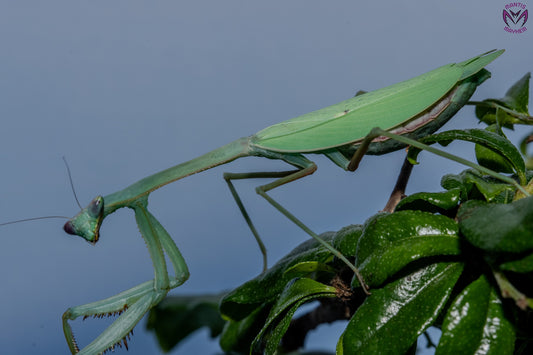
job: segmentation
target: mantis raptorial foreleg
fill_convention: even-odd
[[[134,327],[149,309],[156,305],[165,297],[169,290],[180,285],[188,279],[189,273],[185,262],[173,240],[162,226],[147,209],[146,197],[131,205],[140,231],[146,243],[154,268],[154,279],[143,283],[119,294],[103,300],[68,309],[63,316],[63,328],[67,342],[72,353],[87,354],[99,353],[104,349],[114,349],[116,345],[128,347],[127,340]],[[111,315],[120,315],[105,331],[88,345],[80,351],[68,322],[79,317],[87,318],[92,316]],[[174,277],[169,277],[165,260],[165,251],[168,256],[175,273]]]

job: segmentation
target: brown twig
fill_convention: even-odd
[[[413,166],[408,160],[406,157],[403,164],[395,186],[383,211],[392,213],[399,202],[405,196],[405,192],[406,188]]]

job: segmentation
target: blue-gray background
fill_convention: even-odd
[[[61,157],[68,157],[78,195],[84,206],[96,195],[114,192],[145,176],[194,157],[277,122],[349,98],[359,89],[371,90],[409,78],[447,63],[462,60],[494,48],[504,48],[508,51],[488,67],[494,76],[476,92],[476,99],[502,96],[508,86],[532,68],[532,30],[515,36],[504,31],[501,14],[505,1],[319,1],[301,0],[257,2],[247,1],[3,1],[0,5],[0,160],[1,164],[0,215],[3,221],[50,214],[75,215],[77,211]],[[62,232],[62,220],[39,221],[0,228],[0,345],[4,354],[67,353],[59,318],[67,307],[101,299],[152,278],[152,266],[129,210],[121,210],[106,220],[101,229],[101,241],[94,247]],[[286,168],[282,163],[250,158],[179,181],[151,195],[150,209],[173,236],[190,266],[191,278],[173,294],[217,292],[237,285],[259,273],[262,258],[221,177],[223,171],[248,171]],[[335,230],[352,223],[361,223],[384,205],[403,159],[402,151],[387,156],[366,158],[356,175],[344,172],[322,157],[315,157],[319,167],[317,174],[271,193],[316,231]],[[271,263],[308,237],[253,192],[259,181],[242,181],[237,186],[267,244]],[[423,154],[421,165],[415,169],[408,191],[437,190],[443,171],[460,171],[463,167]],[[208,341],[207,332],[200,332],[175,350],[175,354],[214,354],[218,344]],[[342,322],[310,334],[309,348],[332,350],[343,327]],[[130,354],[159,353],[154,337],[144,332],[142,320],[131,343]],[[75,332],[85,344],[101,330],[97,321],[75,322]],[[471,107],[466,107],[446,128],[477,126]],[[472,158],[471,146],[457,144],[451,149]]]

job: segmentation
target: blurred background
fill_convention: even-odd
[[[0,161],[1,167],[0,222],[45,215],[73,216],[78,212],[61,157],[67,157],[81,204],[86,205],[94,196],[110,194],[146,176],[192,158],[278,122],[347,99],[360,90],[372,90],[410,78],[450,62],[458,62],[494,48],[506,48],[506,53],[488,66],[493,76],[478,89],[473,99],[501,97],[512,83],[532,69],[532,30],[519,34],[506,33],[501,15],[506,1],[357,1],[273,0],[266,2],[234,1],[45,1],[5,1],[0,3]],[[0,345],[4,354],[68,353],[61,326],[61,314],[69,307],[105,298],[154,277],[151,262],[130,211],[123,209],[106,219],[101,229],[101,240],[95,247],[62,231],[63,220],[46,220],[0,227]],[[261,272],[261,255],[222,178],[222,173],[287,169],[283,163],[256,158],[248,158],[179,181],[151,194],[150,209],[175,239],[190,268],[191,278],[171,294],[215,293],[237,286]],[[336,230],[349,224],[361,223],[384,206],[405,155],[400,151],[386,156],[365,158],[356,174],[344,172],[322,156],[310,157],[320,166],[316,174],[273,191],[272,195],[317,232]],[[308,237],[255,193],[254,188],[263,181],[236,181],[237,187],[268,248],[270,265]],[[423,153],[410,181],[408,192],[440,190],[439,181],[443,173],[463,171],[461,166]],[[345,323],[339,322],[310,333],[307,348],[333,351]],[[209,340],[205,330],[185,341],[173,354],[216,354],[219,344]],[[156,354],[160,352],[153,335],[144,331],[145,319],[135,329],[128,354]],[[103,321],[74,322],[74,331],[83,346],[103,330]],[[466,107],[445,128],[478,127],[472,107]],[[473,145],[454,143],[449,150],[472,160]],[[522,129],[510,135],[515,141],[530,132]]]

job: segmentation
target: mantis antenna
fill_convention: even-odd
[[[42,217],[37,217],[27,218],[19,220],[10,221],[8,222],[0,223],[0,226],[4,226],[6,225],[20,223],[30,221],[46,219],[54,219],[58,218],[63,219],[69,219],[69,217],[63,216],[40,216]]]
[[[64,162],[67,172],[69,180],[70,185],[76,202],[80,209],[81,210],[83,209],[77,197],[77,195],[74,186],[70,169],[67,161],[64,155],[62,158]]]
[[[1,223],[0,222],[0,226],[3,226],[13,224],[21,223],[31,221],[47,219],[68,219],[71,217],[63,216],[58,216],[55,215],[51,216],[46,216],[34,217],[17,220]],[[64,162],[67,172],[69,180],[70,185],[76,202],[78,206],[82,209],[81,204],[79,203],[73,182],[71,172],[67,161],[64,155],[62,158]]]

